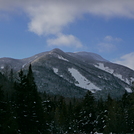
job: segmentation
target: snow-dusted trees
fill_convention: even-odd
[[[79,116],[79,127],[82,132],[89,133],[93,133],[95,130],[95,118],[96,120],[95,113],[95,103],[94,98],[91,92],[89,91],[88,91],[84,98],[82,105],[82,106]]]
[[[4,94],[2,90],[2,88],[0,85],[0,132],[4,133],[3,132],[4,130],[4,126],[6,115],[6,110],[7,104],[4,99]]]
[[[0,86],[0,133],[3,134],[13,133],[17,133],[17,129],[18,129],[16,120],[14,115],[16,114],[13,112],[12,104],[10,100],[9,101],[7,96],[6,98],[3,88],[2,90],[2,86]]]
[[[17,130],[24,134],[26,133],[30,133],[34,134],[37,133],[41,133],[45,131],[46,130],[45,126],[45,122],[43,110],[41,102],[41,99],[38,94],[36,85],[34,81],[33,73],[30,64],[29,68],[28,73],[27,75],[24,75],[22,69],[19,73],[19,80],[15,83],[16,95],[16,100],[15,102],[16,106],[17,120],[19,128],[19,130]]]
[[[132,94],[125,94],[124,98],[123,96],[124,102],[123,104],[124,108],[124,115],[125,119],[124,117],[125,123],[125,125],[126,129],[125,127],[126,133],[134,133],[134,93],[130,93]]]
[[[15,83],[11,73],[10,80],[3,77],[3,81],[7,80],[0,88],[0,134],[6,134],[10,133],[17,134],[53,134],[66,133],[70,134],[83,133],[87,134],[96,132],[101,133],[134,133],[134,93],[129,93],[129,95],[126,91],[122,98],[116,100],[111,98],[109,94],[107,100],[96,100],[91,92],[87,90],[87,94],[82,98],[65,98],[61,96],[55,95],[49,95],[45,93],[38,93],[33,74],[32,69],[30,64],[27,74],[26,72],[25,75],[23,70],[20,70],[18,78]],[[7,94],[10,90],[10,88],[14,88],[12,94],[8,95]],[[10,85],[5,85],[8,83],[9,80]]]

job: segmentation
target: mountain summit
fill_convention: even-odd
[[[40,92],[44,92],[45,91],[50,94],[57,94],[62,95],[66,97],[83,97],[88,90],[89,90],[93,93],[96,98],[100,97],[105,98],[109,93],[113,98],[121,97],[124,93],[126,91],[130,93],[132,92],[131,88],[131,84],[134,79],[134,71],[124,66],[112,63],[107,60],[103,58],[99,55],[94,53],[86,52],[76,52],[78,53],[64,52],[59,49],[54,49],[51,51],[49,51],[38,54],[28,58],[23,59],[1,58],[0,61],[0,71],[3,72],[7,67],[17,72],[18,71],[22,68],[26,72],[30,63],[32,64],[33,74],[34,72],[35,81]]]

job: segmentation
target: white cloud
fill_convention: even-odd
[[[105,37],[104,40],[104,41],[113,42],[113,41],[118,42],[122,41],[122,39],[120,38],[115,37],[117,38],[115,38],[109,35]]]
[[[124,0],[98,0],[94,1],[90,0],[67,0],[69,1],[63,0],[56,0],[58,1],[52,0],[41,0],[37,2],[39,3],[38,4],[33,2],[33,3],[26,6],[26,11],[30,17],[31,21],[29,23],[29,30],[39,35],[46,34],[57,34],[57,32],[62,32],[63,28],[69,24],[75,21],[77,17],[83,14],[86,13],[102,16],[103,16],[107,18],[118,16],[123,17],[134,18],[134,6],[134,2],[133,0],[129,0],[129,2],[128,2]]]
[[[23,11],[26,13],[30,20],[29,19],[28,27],[29,31],[36,33],[34,34],[43,35],[52,35],[50,34],[57,36],[57,38],[55,39],[49,39],[48,41],[49,45],[56,45],[58,41],[62,46],[62,37],[66,35],[59,36],[59,34],[63,32],[63,29],[71,23],[72,23],[81,16],[86,13],[86,14],[90,14],[105,17],[103,18],[122,17],[130,18],[134,19],[134,0],[82,0],[0,0],[0,14],[4,11],[18,11],[18,9]],[[104,50],[109,51],[109,49],[115,49],[115,45],[109,41],[113,41],[121,40],[118,38],[114,38],[110,36],[107,36],[105,41],[108,40],[106,41],[108,42],[103,42],[99,44],[100,48],[100,50],[103,50],[102,48],[106,48]],[[67,42],[76,42],[72,44],[78,44],[75,46],[81,46],[81,44],[78,40],[77,38],[72,35],[71,36],[67,35],[69,36],[64,37],[65,38],[70,40]],[[68,46],[73,43],[69,43],[68,44],[64,42],[63,44],[67,46]]]
[[[41,5],[38,7],[32,7],[28,8],[28,12],[30,16],[31,20],[31,22],[29,24],[29,30],[40,35],[45,34],[56,34],[61,32],[64,26],[65,26],[70,23],[74,21],[75,12],[73,12],[70,10],[68,10],[69,8],[61,4],[49,4],[47,5]]]
[[[105,36],[103,40],[97,45],[97,50],[98,48],[99,52],[111,52],[116,50],[117,48],[118,43],[122,41],[122,39],[117,37],[113,37],[109,35]]]
[[[75,37],[72,35],[67,35],[59,34],[57,38],[53,39],[48,39],[47,42],[49,46],[56,46],[61,47],[59,46],[73,47],[79,48],[83,46],[82,45],[80,41]]]
[[[106,41],[112,41],[113,39],[113,37],[108,35],[109,36],[107,36],[103,39]]]
[[[115,50],[116,48],[116,46],[110,43],[104,43],[106,42],[102,43],[99,43],[97,46],[99,52],[111,52]]]
[[[118,59],[119,60],[114,61],[115,63],[123,65],[128,67],[134,70],[134,61],[133,63],[134,56],[134,52],[127,54]]]
[[[122,17],[133,18],[134,20],[134,0],[128,0],[130,1],[124,0],[0,0],[0,10],[6,10],[17,9],[21,9],[26,12],[29,17],[30,17],[30,21],[28,25],[30,31],[35,33],[39,35],[50,34],[57,34],[57,32],[62,32],[63,28],[69,24],[75,21],[77,17],[85,13],[101,16],[108,18],[113,17]]]

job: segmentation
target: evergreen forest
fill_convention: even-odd
[[[1,74],[2,78],[4,84],[0,84],[0,134],[95,134],[100,133],[107,134],[112,133],[117,134],[121,134],[134,133],[134,93],[129,93],[125,92],[121,99],[112,99],[109,94],[106,100],[101,99],[97,100],[95,99],[90,91],[87,91],[87,94],[82,98],[66,98],[62,96],[46,94],[45,92],[42,93],[38,92],[36,84],[34,80],[31,64],[27,73],[22,70],[18,73],[18,78],[14,79],[12,69],[8,77]]]

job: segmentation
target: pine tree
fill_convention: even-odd
[[[106,122],[106,126],[104,130],[105,133],[112,133],[110,132],[117,133],[124,133],[124,128],[122,127],[126,127],[122,125],[124,125],[124,118],[123,114],[124,115],[122,110],[120,102],[111,98],[112,97],[108,96],[108,99],[106,103],[107,103],[106,110],[107,108],[107,115]]]
[[[103,132],[105,127],[106,127],[106,123],[107,111],[105,106],[105,102],[101,99],[99,100],[98,101],[96,111],[96,115],[97,115],[95,123],[96,129],[97,132],[102,133]]]
[[[1,132],[5,131],[3,129],[3,125],[5,121],[5,116],[6,110],[5,112],[6,108],[6,102],[4,100],[4,93],[2,89],[2,86],[0,86],[0,132]]]
[[[129,98],[127,110],[127,117],[126,115],[127,119],[127,132],[129,133],[133,133],[134,131],[134,93],[131,93],[131,95],[129,95]]]
[[[0,88],[0,132],[1,134],[5,134],[12,133],[17,134],[17,128],[18,128],[17,126],[16,119],[14,115],[13,108],[12,110],[11,102],[6,99],[8,98],[6,98],[2,89],[2,85]]]
[[[79,116],[80,116],[79,122],[79,126],[81,131],[87,133],[92,133],[96,130],[94,129],[95,127],[95,118],[96,120],[95,113],[95,103],[94,98],[91,92],[89,91],[88,91],[84,98],[83,102],[83,106]]]
[[[38,133],[42,133],[42,132],[46,131],[47,134],[47,131],[45,127],[44,113],[43,111],[41,98],[39,96],[36,85],[34,81],[34,78],[32,70],[31,65],[29,67],[28,74],[26,75],[24,75],[22,69],[19,74],[19,78],[18,83],[17,81],[15,85],[16,91],[16,107],[18,122],[19,128],[20,126],[20,131],[25,134],[26,133],[34,134]]]
[[[46,97],[43,99],[43,103],[44,115],[47,127],[48,127],[49,131],[54,132],[52,133],[56,133],[56,126],[54,118],[55,116],[55,106],[53,100],[52,102],[48,96],[47,98],[47,95],[45,95]]]
[[[130,132],[129,129],[129,118],[127,117],[129,117],[128,113],[129,115],[128,110],[131,105],[130,104],[130,94],[126,93],[128,92],[126,91],[123,96],[120,104],[122,112],[121,112],[123,117],[122,120],[122,125],[123,127],[122,128],[124,132],[125,133],[129,133]]]

